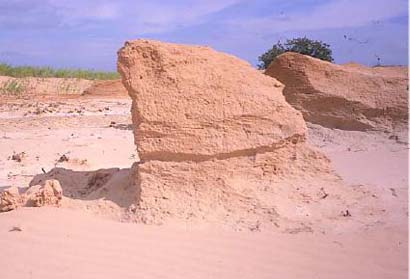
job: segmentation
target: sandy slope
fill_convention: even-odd
[[[380,200],[389,216],[389,220],[380,220],[379,222],[395,223],[403,227],[407,228],[408,224],[408,191],[409,179],[408,175],[409,165],[409,150],[406,131],[397,131],[393,134],[375,133],[368,133],[353,131],[347,131],[335,130],[324,128],[318,125],[309,124],[309,140],[318,147],[331,159],[333,167],[344,180],[351,185],[367,185]]]
[[[0,215],[0,278],[232,278],[407,278],[407,222],[408,214],[407,197],[408,183],[407,168],[408,147],[404,134],[397,133],[398,138],[383,134],[330,130],[314,125],[309,125],[309,140],[330,157],[337,172],[353,187],[370,185],[386,211],[375,225],[352,231],[347,230],[337,233],[271,233],[266,231],[254,233],[165,226],[147,226],[123,223],[97,218],[95,214],[113,218],[130,205],[127,181],[130,165],[138,159],[135,152],[129,112],[130,102],[127,98],[110,99],[98,98],[59,99],[33,100],[12,100],[0,102],[0,187],[14,185],[25,188],[33,179],[40,179],[43,167],[47,172],[54,168],[68,190],[65,207],[78,210],[50,208],[26,208]],[[103,187],[92,192],[83,193],[81,188],[100,169],[108,169],[109,177]],[[20,163],[9,158],[13,153],[26,152]],[[71,159],[67,162],[56,162],[64,153]],[[10,231],[16,226],[23,231]]]
[[[182,230],[170,227],[157,227],[115,222],[103,220],[74,211],[59,209],[44,208],[40,209],[24,209],[4,214],[0,217],[1,278],[143,278],[332,278],[405,278],[407,271],[406,260],[407,241],[402,232],[391,230],[335,235],[249,233],[241,232],[203,231]],[[23,231],[8,231],[16,226]]]

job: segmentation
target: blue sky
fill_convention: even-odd
[[[369,65],[377,64],[377,55],[383,64],[408,64],[408,13],[407,0],[200,0],[151,0],[147,1],[135,0],[0,0],[0,61],[16,65],[44,65],[58,67],[70,67],[103,70],[116,70],[116,52],[127,39],[148,38],[180,43],[208,45],[218,50],[233,54],[256,65],[257,57],[279,40],[283,41],[290,38],[304,36],[325,41],[331,45],[336,63],[343,63],[353,61]]]

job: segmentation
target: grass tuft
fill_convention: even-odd
[[[4,63],[0,63],[0,76],[8,76],[18,78],[31,77],[50,78],[48,77],[63,78],[76,78],[92,80],[112,80],[121,78],[117,72],[106,72],[90,70],[74,69],[54,69],[50,67],[42,67],[20,66],[12,66]]]

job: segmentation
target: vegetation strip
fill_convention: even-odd
[[[92,80],[112,80],[120,78],[118,72],[107,72],[90,70],[74,69],[54,69],[50,67],[43,67],[21,66],[13,66],[6,64],[0,63],[0,76],[8,76],[18,78],[31,77],[50,78],[48,77],[61,78],[76,78]]]

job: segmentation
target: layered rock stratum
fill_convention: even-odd
[[[180,45],[148,40],[127,41],[118,54],[118,68],[132,101],[132,113],[135,141],[141,161],[134,164],[132,169],[134,185],[138,188],[137,205],[133,210],[137,221],[159,224],[179,220],[200,223],[213,223],[227,225],[236,229],[258,230],[264,227],[286,228],[295,232],[313,230],[321,220],[327,219],[326,226],[331,227],[333,221],[345,218],[347,209],[354,206],[349,200],[356,200],[363,195],[362,189],[347,188],[339,177],[334,174],[326,157],[313,149],[306,143],[306,126],[301,113],[287,103],[282,93],[283,86],[280,82],[261,73],[242,60],[207,47]]]
[[[325,127],[360,131],[373,130],[390,131],[407,127],[408,117],[408,69],[404,67],[368,67],[353,63],[338,65],[300,54],[288,52],[277,57],[270,65],[265,73],[285,84],[284,95],[290,104],[303,113],[305,120]]]

